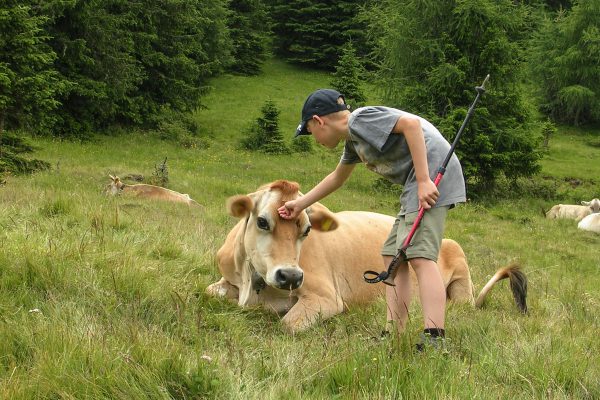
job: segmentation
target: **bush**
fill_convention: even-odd
[[[299,153],[311,153],[314,151],[311,137],[307,135],[303,135],[297,137],[293,139],[291,147],[292,151]]]
[[[35,152],[35,148],[25,137],[21,136],[14,132],[10,131],[5,131],[0,137],[0,174],[6,175],[11,173],[14,174],[25,174],[48,169],[50,168],[50,164],[46,161],[35,159],[29,159],[22,156],[22,154],[27,154]]]
[[[184,147],[189,148],[209,148],[209,141],[204,138],[198,137],[199,127],[196,121],[189,114],[176,111],[163,107],[160,112],[153,118],[152,122],[156,127],[152,132],[156,134],[160,139],[180,144]]]
[[[286,145],[278,125],[278,117],[280,113],[275,104],[271,100],[267,100],[261,110],[262,116],[256,119],[246,130],[241,141],[241,145],[244,149],[257,151],[262,151],[266,153],[275,154],[287,154],[291,152]]]

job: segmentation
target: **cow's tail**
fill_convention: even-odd
[[[509,279],[511,289],[516,305],[522,313],[527,313],[527,306],[526,302],[527,294],[527,277],[518,265],[513,264],[506,267],[500,268],[482,289],[475,302],[475,306],[479,308],[482,307],[485,298],[488,293],[497,282],[507,278]]]

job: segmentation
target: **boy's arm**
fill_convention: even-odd
[[[278,211],[281,217],[287,219],[292,219],[297,217],[301,211],[308,207],[312,204],[320,200],[341,187],[351,174],[356,164],[347,164],[339,163],[334,171],[332,172],[319,182],[316,186],[303,196],[295,200],[289,201],[279,208]]]
[[[404,135],[410,151],[415,170],[415,174],[418,186],[418,194],[419,206],[428,209],[435,204],[439,195],[438,189],[430,178],[427,160],[427,151],[425,143],[424,136],[419,119],[409,116],[401,116],[397,121],[392,131],[393,133]]]

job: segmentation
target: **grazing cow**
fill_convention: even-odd
[[[579,229],[593,232],[600,233],[600,213],[593,213],[583,218],[578,224]]]
[[[107,193],[112,195],[127,194],[142,198],[155,199],[168,201],[185,203],[189,205],[200,205],[195,200],[191,199],[188,194],[184,194],[158,186],[143,184],[139,184],[129,185],[122,182],[118,176],[109,175],[112,181],[107,188]]]
[[[600,212],[600,199],[595,198],[588,202],[583,200],[581,203],[583,205],[567,205],[559,204],[552,207],[546,214],[546,218],[553,219],[559,218],[574,219],[578,221],[591,214]]]
[[[367,284],[363,279],[363,271],[381,263],[380,250],[394,222],[394,217],[369,212],[349,211],[334,213],[319,203],[315,203],[293,220],[280,219],[277,209],[286,201],[301,196],[297,182],[277,181],[259,188],[254,194],[232,196],[228,201],[229,213],[241,219],[230,232],[217,254],[218,265],[222,278],[205,289],[209,295],[228,298],[243,306],[260,304],[284,316],[282,322],[289,331],[294,332],[308,328],[320,318],[324,319],[340,313],[349,305],[365,303],[373,300],[383,292],[384,285]],[[466,258],[460,246],[455,241],[444,239],[438,262],[449,299],[473,303],[473,287]],[[500,269],[482,291],[475,304],[480,307],[486,294],[497,281],[509,277],[515,298],[522,311],[526,312],[526,278],[516,265]],[[413,285],[417,284],[413,273]]]

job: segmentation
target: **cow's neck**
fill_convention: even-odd
[[[255,269],[246,253],[244,239],[250,216],[248,216],[244,222],[243,229],[240,230],[236,239],[238,240],[238,245],[234,247],[236,248],[235,261],[236,271],[241,281],[239,287],[239,296],[238,301],[240,305],[245,306],[251,305],[259,303],[258,298],[258,294],[261,290],[256,290],[254,286],[254,274],[256,273]]]

